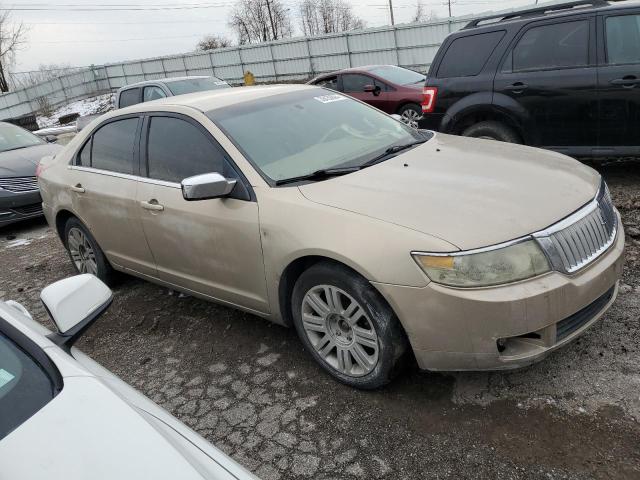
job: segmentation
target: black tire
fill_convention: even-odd
[[[80,220],[74,217],[70,217],[67,221],[64,228],[64,244],[73,265],[78,273],[93,273],[102,281],[107,285],[112,286],[115,280],[116,274],[97,242],[90,232]],[[80,269],[73,257],[70,246],[70,235],[73,229],[80,230],[93,250],[93,257],[95,260],[96,272],[85,272]]]
[[[408,104],[404,105],[398,110],[398,115],[402,116],[402,121],[407,124],[414,128],[418,128],[418,119],[423,116],[422,108],[420,105],[413,103]]]
[[[520,144],[522,143],[517,133],[511,128],[497,121],[483,121],[469,127],[463,131],[462,135],[468,137],[481,138],[490,139],[503,142]]]
[[[390,382],[401,369],[408,343],[404,332],[395,314],[379,293],[371,285],[368,281],[356,273],[336,263],[327,261],[315,264],[301,275],[294,286],[292,297],[292,315],[297,332],[305,348],[320,365],[337,380],[352,387],[369,390],[381,387]],[[343,373],[326,361],[316,350],[306,332],[302,320],[303,301],[306,294],[312,289],[322,285],[328,285],[342,290],[354,299],[364,311],[377,336],[378,351],[375,366],[368,373],[354,376]],[[352,355],[351,360],[357,360]]]

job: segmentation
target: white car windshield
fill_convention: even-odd
[[[274,182],[311,174],[320,170],[360,166],[383,153],[390,147],[412,143],[425,138],[420,133],[376,109],[333,91],[317,88],[276,95],[211,111],[207,114],[225,133],[264,177]]]
[[[1,152],[25,148],[45,143],[43,140],[26,130],[11,124],[5,123],[0,123],[0,152]]]

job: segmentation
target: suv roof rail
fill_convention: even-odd
[[[549,5],[499,14],[478,18],[468,23],[463,29],[477,28],[480,24],[494,19],[494,23],[525,17],[536,16],[543,15],[547,13],[554,13],[560,11],[572,9],[578,7],[598,7],[609,6],[608,0],[581,0]]]

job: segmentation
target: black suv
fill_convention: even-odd
[[[598,1],[568,3],[519,11],[510,14],[478,19],[447,37],[435,57],[426,80],[422,107],[424,114],[420,127],[461,135],[499,140],[552,149],[575,157],[590,158],[640,156],[640,4]]]

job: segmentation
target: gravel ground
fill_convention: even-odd
[[[627,259],[619,298],[600,323],[575,342],[532,367],[511,373],[434,374],[411,369],[386,389],[374,392],[359,392],[331,381],[305,353],[294,332],[250,315],[175,293],[134,278],[125,278],[116,289],[114,304],[79,343],[81,349],[136,387],[264,479],[351,479],[368,478],[411,479],[422,478],[529,479],[640,479],[640,275],[640,163],[601,167],[624,221],[627,234]],[[0,229],[0,298],[19,300],[45,323],[45,313],[38,300],[39,291],[49,283],[74,273],[58,239],[41,220]]]

